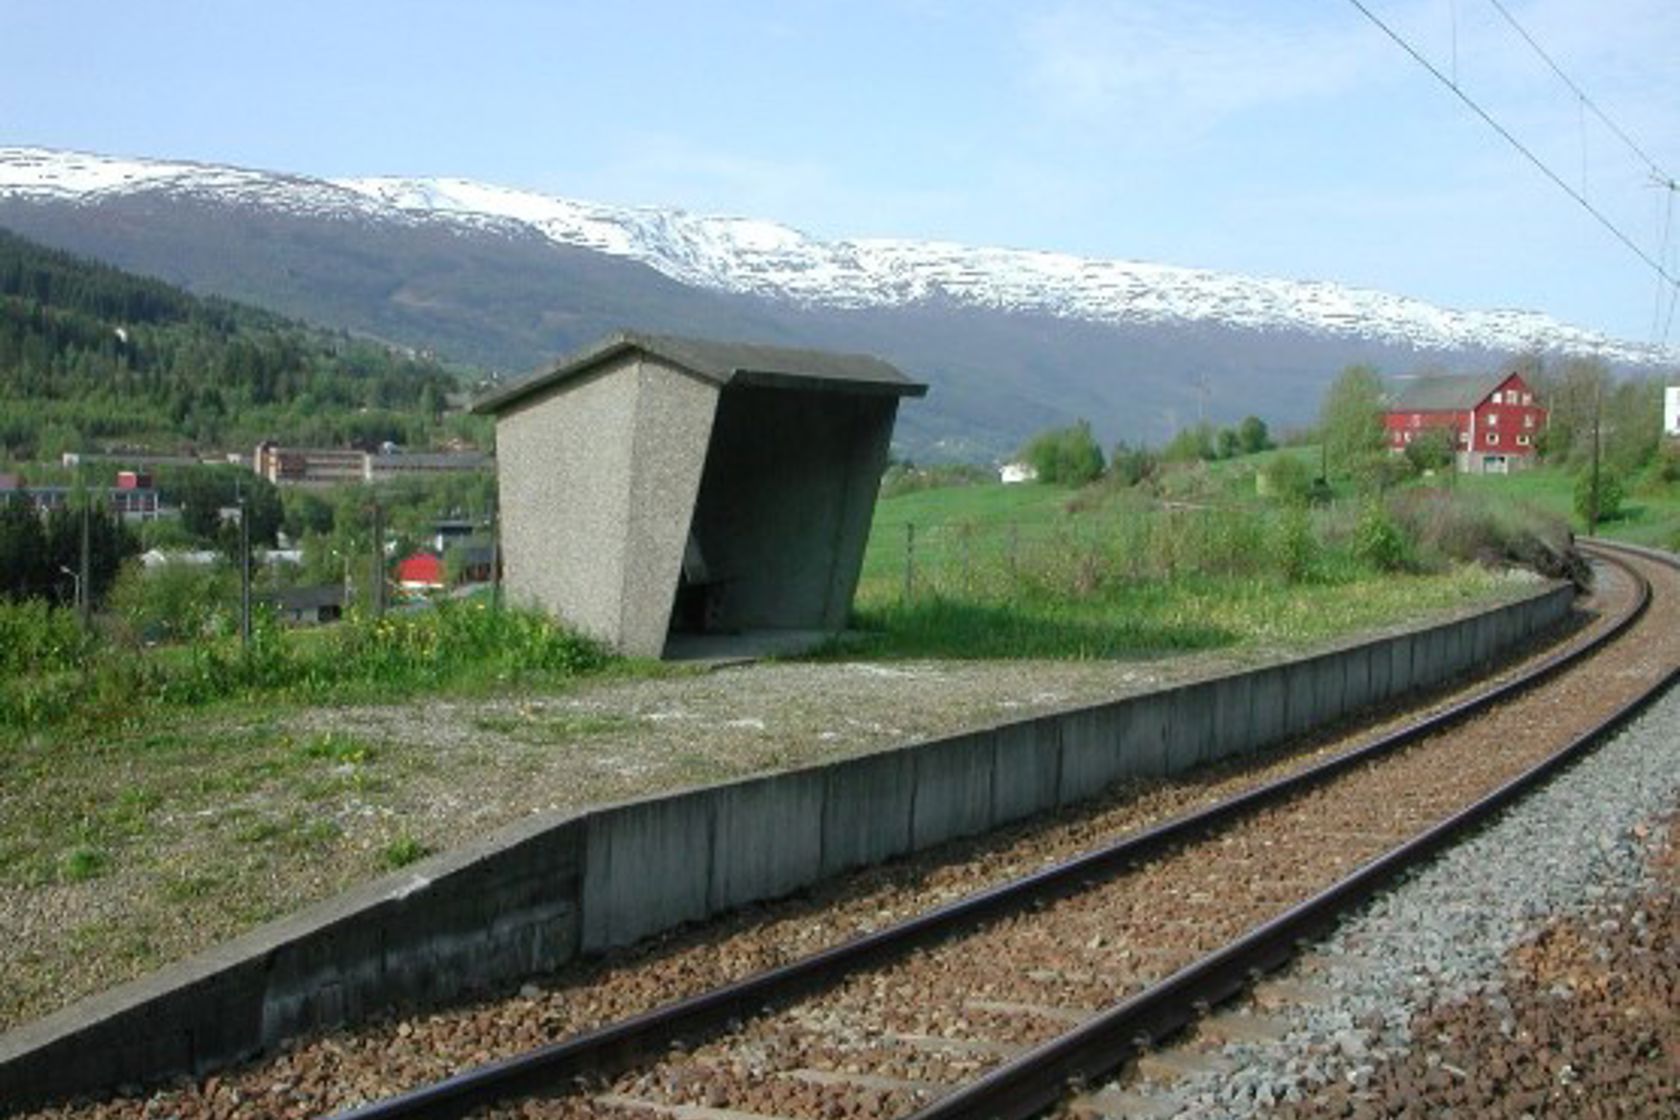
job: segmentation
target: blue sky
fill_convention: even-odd
[[[1669,321],[1653,273],[1342,0],[1065,2],[570,3],[535,0],[314,2],[1,0],[0,142],[240,164],[320,175],[455,175],[584,199],[773,218],[815,235],[933,238],[1354,283],[1466,308],[1527,307],[1632,340],[1652,341]],[[1663,248],[1671,192],[1649,185],[1650,172],[1559,83],[1485,0],[1367,0],[1444,70],[1470,92],[1650,254],[1677,270],[1680,220]],[[1504,0],[1575,81],[1667,172],[1680,176],[1680,4],[1670,0]],[[1680,346],[1680,315],[1667,336]]]

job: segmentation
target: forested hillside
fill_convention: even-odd
[[[248,448],[262,438],[309,445],[371,445],[387,439],[412,447],[426,447],[448,434],[477,434],[464,419],[445,427],[442,411],[457,378],[436,362],[379,344],[321,330],[231,301],[199,298],[170,285],[49,249],[0,228],[0,459],[47,459],[67,450]]]

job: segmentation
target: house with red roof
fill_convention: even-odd
[[[444,564],[441,556],[426,550],[419,550],[400,560],[396,565],[395,578],[399,587],[406,592],[419,593],[441,590],[447,585]]]

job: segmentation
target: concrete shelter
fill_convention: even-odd
[[[496,417],[505,581],[513,601],[535,604],[632,656],[669,656],[691,650],[720,655],[782,649],[843,628],[855,589],[899,400],[927,391],[890,365],[873,357],[625,332],[613,335],[546,370],[486,396],[473,409]]]

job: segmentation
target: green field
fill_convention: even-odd
[[[1600,522],[1599,535],[1615,540],[1672,549],[1680,539],[1680,484],[1666,483],[1650,474],[1629,485],[1620,517]],[[1455,483],[1467,492],[1487,496],[1516,508],[1530,508],[1569,521],[1575,531],[1585,533],[1586,526],[1572,506],[1576,475],[1558,467],[1541,467],[1505,476],[1462,476]]]
[[[856,600],[856,624],[870,635],[862,649],[877,656],[1018,657],[1144,657],[1209,648],[1297,646],[1514,592],[1511,577],[1409,544],[1402,564],[1379,564],[1360,547],[1367,504],[1348,496],[1312,512],[1285,509],[1256,495],[1257,467],[1278,454],[1316,461],[1314,449],[1294,449],[1234,461],[1174,468],[1145,491],[1102,483],[1077,491],[1062,486],[981,484],[916,491],[879,502]]]

